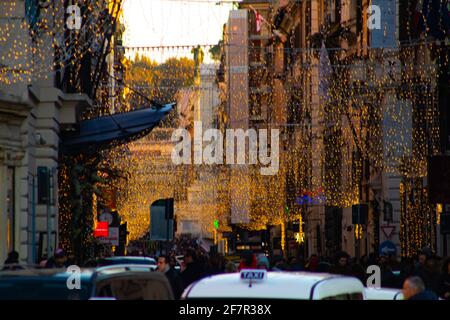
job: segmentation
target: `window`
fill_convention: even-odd
[[[40,10],[39,0],[26,0],[25,3],[25,10],[26,20],[30,28],[30,30],[36,31],[38,20],[39,20]]]
[[[8,253],[15,249],[15,209],[14,211],[15,205],[15,199],[14,194],[15,186],[14,179],[15,181],[14,167],[8,167],[7,170],[7,207],[6,205],[7,211],[7,243]]]
[[[323,300],[363,300],[363,296],[362,293],[353,293],[349,294],[342,294],[334,296],[324,298]]]
[[[38,167],[38,179],[37,177],[38,185],[38,204],[48,204],[50,195],[49,188],[50,181],[49,178],[49,172],[47,167]]]

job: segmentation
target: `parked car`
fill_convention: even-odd
[[[76,286],[77,282],[74,278],[74,274],[65,269],[38,269],[32,268],[21,270],[8,270],[0,272],[0,300],[106,300],[173,300],[173,295],[170,284],[164,274],[152,272],[149,266],[143,265],[114,265],[93,269],[81,269],[79,275],[79,287],[69,288],[69,283]]]
[[[358,278],[344,276],[327,274],[319,274],[303,272],[270,272],[260,269],[243,269],[239,273],[235,273],[216,275],[204,278],[188,286],[181,297],[184,299],[222,298],[279,299],[312,300],[363,300],[364,296],[364,286]]]
[[[169,282],[167,278],[163,273],[153,272],[152,266],[146,265],[134,265],[128,264],[126,265],[114,265],[97,268],[96,272],[97,276],[95,288],[95,297],[105,298],[106,297],[113,297],[119,300],[170,300],[174,299],[173,293]]]

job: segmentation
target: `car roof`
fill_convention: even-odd
[[[382,288],[368,287],[364,289],[365,291],[365,299],[368,300],[402,300],[403,298],[402,290],[400,289],[388,288]]]
[[[114,264],[116,265],[111,265],[99,267],[96,270],[97,276],[101,277],[109,275],[119,274],[125,272],[151,272],[155,269],[155,265],[153,265],[147,264],[149,265],[141,264]]]
[[[156,262],[156,260],[155,259],[151,257],[133,256],[117,256],[113,257],[109,257],[103,259],[105,260],[110,261],[118,261],[116,260],[123,261],[140,261],[145,262],[149,261]]]
[[[26,268],[28,269],[8,270],[0,271],[0,278],[26,278],[30,279],[35,278],[53,278],[55,279],[62,278],[60,279],[69,277],[72,273],[67,271],[67,269],[63,268]],[[80,274],[82,279],[91,278],[94,273],[94,269],[86,268],[80,268],[81,274]]]
[[[260,281],[254,281],[249,286],[249,281],[241,280],[240,273],[232,273],[212,276],[202,279],[188,287],[183,295],[187,298],[267,298],[292,299],[321,299],[347,293],[363,293],[364,289],[363,285],[357,278],[321,273],[297,272],[267,272],[267,276],[266,280]]]

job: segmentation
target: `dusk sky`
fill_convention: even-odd
[[[223,24],[227,21],[232,5],[226,1],[216,4],[220,1],[202,0],[124,0],[124,17],[126,29],[124,40],[124,46],[165,46],[180,45],[213,44],[217,43],[222,37],[222,30]],[[168,56],[182,56],[188,54],[189,50],[184,50],[178,49],[170,52],[154,50],[148,54],[157,61],[165,60]]]

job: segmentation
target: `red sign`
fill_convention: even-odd
[[[94,231],[94,237],[107,237],[109,236],[108,223],[109,222],[98,222],[96,229]]]

